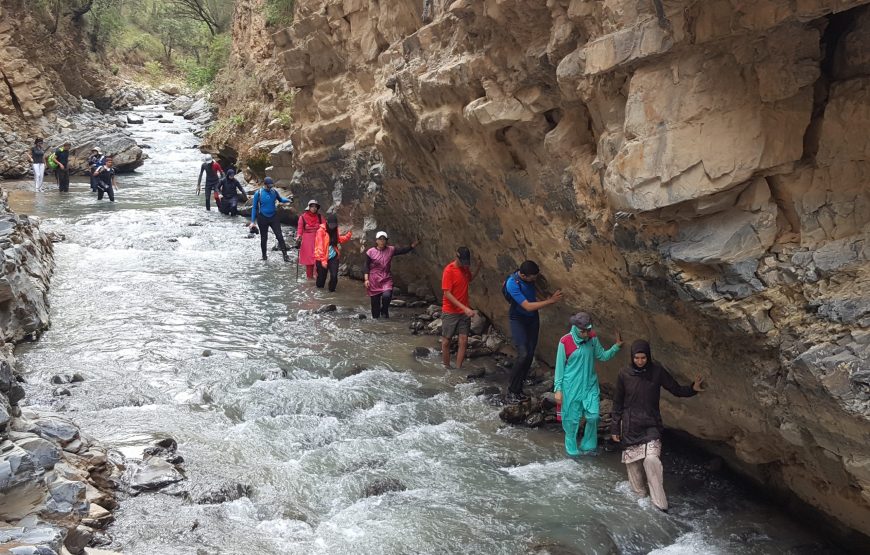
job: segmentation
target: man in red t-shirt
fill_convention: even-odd
[[[454,335],[459,335],[459,341],[456,364],[457,368],[461,368],[464,361],[471,321],[476,312],[469,307],[468,292],[469,285],[479,272],[481,267],[479,262],[476,270],[472,273],[470,269],[471,261],[470,250],[466,247],[460,247],[457,251],[456,259],[447,265],[444,269],[442,277],[442,290],[443,294],[442,313],[442,336],[441,341],[443,365],[450,369],[450,341]]]

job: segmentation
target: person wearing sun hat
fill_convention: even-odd
[[[410,253],[420,242],[415,240],[407,247],[396,247],[388,244],[388,234],[384,231],[377,231],[376,236],[376,245],[366,251],[366,258],[364,270],[365,287],[371,302],[371,312],[374,319],[382,317],[389,318],[389,307],[392,299],[393,289],[393,280],[391,270],[391,262],[393,257]]]
[[[299,250],[298,257],[299,264],[304,265],[306,269],[306,275],[309,280],[315,278],[315,266],[316,262],[314,253],[316,236],[319,228],[324,223],[323,216],[319,213],[320,205],[316,200],[313,199],[308,202],[306,210],[298,219],[296,245]]]
[[[616,343],[605,351],[600,341],[593,331],[593,321],[587,312],[578,312],[570,318],[571,331],[560,339],[557,349],[554,388],[557,404],[561,403],[562,425],[565,432],[565,450],[569,456],[577,456],[583,454],[595,454],[597,447],[597,427],[599,420],[600,395],[598,378],[594,368],[595,360],[604,362],[613,358],[620,349],[623,342],[620,333],[616,333]],[[586,424],[581,443],[578,450],[577,437],[580,421],[585,416]]]

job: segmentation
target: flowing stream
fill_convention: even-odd
[[[98,202],[84,182],[73,183],[70,195],[13,191],[12,204],[19,211],[44,217],[44,226],[67,236],[56,248],[57,269],[51,286],[52,326],[38,342],[18,347],[19,366],[29,381],[26,404],[39,411],[57,411],[75,420],[86,434],[134,459],[157,438],[176,438],[188,478],[177,487],[187,494],[147,493],[124,499],[109,530],[117,548],[132,554],[348,554],[473,553],[488,554],[559,553],[825,553],[836,549],[722,473],[706,471],[701,457],[666,450],[664,460],[672,512],[664,515],[630,493],[624,469],[614,453],[575,461],[564,458],[559,432],[505,427],[479,387],[441,370],[436,355],[420,361],[411,356],[416,345],[435,346],[436,338],[408,334],[409,311],[395,308],[391,322],[357,318],[369,305],[360,283],[342,280],[334,295],[294,280],[295,268],[273,251],[268,262],[260,262],[259,239],[249,238],[242,221],[204,210],[193,190],[201,158],[189,124],[158,106],[139,107],[142,115],[164,114],[176,123],[160,125],[155,118],[133,129],[140,143],[151,144],[150,159],[136,174],[118,176],[117,203]],[[67,397],[53,397],[50,376],[77,372],[87,379]],[[322,316],[309,313],[327,301],[339,305],[339,311]]]

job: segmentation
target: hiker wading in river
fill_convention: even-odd
[[[297,233],[296,246],[299,250],[298,255],[298,263],[305,266],[307,279],[313,279],[315,275],[316,260],[314,255],[315,241],[318,230],[324,221],[323,217],[319,212],[320,206],[317,201],[313,199],[309,201],[305,212],[299,216],[297,228]]]
[[[464,361],[472,317],[478,313],[469,307],[469,295],[468,291],[470,283],[479,273],[483,262],[478,258],[477,268],[473,273],[470,269],[471,261],[470,250],[465,246],[457,248],[456,259],[444,267],[442,278],[442,335],[441,339],[442,361],[445,368],[450,368],[450,344],[452,337],[458,335],[458,346],[456,367],[461,368]]]
[[[410,253],[420,242],[415,240],[409,247],[396,247],[388,244],[388,235],[384,230],[376,233],[376,246],[367,250],[364,273],[365,287],[371,302],[371,309],[372,317],[376,319],[381,317],[389,318],[389,308],[393,293],[393,280],[391,270],[392,257]]]
[[[329,213],[325,222],[319,226],[315,239],[314,256],[317,266],[317,273],[316,286],[321,289],[325,286],[328,273],[329,277],[328,291],[334,292],[337,287],[340,245],[349,241],[353,235],[350,230],[344,235],[339,235],[337,216]]]
[[[276,237],[285,262],[289,261],[286,245],[281,228],[279,215],[277,213],[277,203],[289,203],[293,200],[281,197],[277,189],[273,188],[273,179],[266,176],[263,187],[254,194],[252,201],[251,220],[250,228],[259,228],[262,258],[263,262],[267,260],[267,252],[268,232],[271,228]]]
[[[33,168],[34,176],[34,181],[35,191],[39,192],[43,191],[43,183],[45,172],[45,152],[44,143],[41,138],[37,138],[34,143],[34,145],[29,151],[28,155]]]
[[[613,404],[611,429],[612,439],[623,447],[622,461],[626,466],[631,487],[639,495],[646,496],[645,478],[653,505],[663,511],[668,511],[668,504],[663,485],[663,467],[660,459],[662,446],[661,439],[663,427],[659,405],[661,387],[678,397],[691,397],[704,390],[702,377],[697,376],[691,386],[682,386],[659,364],[652,360],[650,345],[646,340],[636,340],[631,347],[631,360],[630,365],[619,372]]]
[[[598,378],[594,368],[595,360],[604,362],[613,358],[620,349],[622,341],[618,331],[616,335],[617,341],[610,349],[605,350],[594,333],[591,317],[586,312],[580,312],[570,318],[571,331],[560,339],[557,350],[554,389],[556,402],[562,404],[562,423],[565,434],[565,450],[569,456],[588,455],[596,455],[597,443],[597,426],[600,419],[600,395]],[[586,420],[584,434],[578,451],[577,438],[580,421],[584,416]]]

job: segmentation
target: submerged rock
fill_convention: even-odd
[[[404,491],[407,489],[405,485],[395,478],[380,478],[370,483],[364,488],[363,495],[365,497],[369,497],[378,496],[388,492],[399,491]]]

